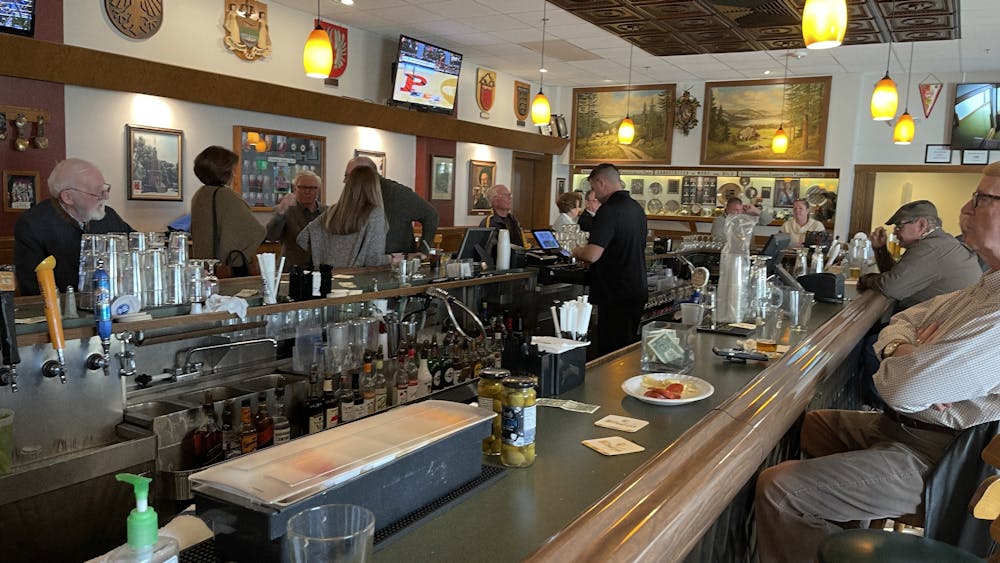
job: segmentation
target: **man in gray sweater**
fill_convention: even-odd
[[[439,222],[439,215],[432,205],[409,188],[397,182],[380,176],[380,183],[385,213],[388,225],[385,250],[385,254],[420,252],[425,252],[433,247],[433,241]],[[366,166],[377,171],[377,165],[369,157],[359,156],[350,160],[345,170],[345,179],[357,166]],[[415,244],[412,226],[413,221],[420,222],[422,229],[420,245]]]

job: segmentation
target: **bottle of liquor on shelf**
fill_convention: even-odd
[[[429,343],[425,342],[421,356],[421,362],[426,361],[428,370],[431,377],[431,389],[436,391],[442,389],[443,385],[443,373],[441,369],[439,354],[439,350],[435,335]]]
[[[345,372],[341,374],[338,396],[340,407],[340,419],[341,423],[345,423],[350,422],[359,417],[355,414],[354,403],[354,395],[351,387],[349,375]]]
[[[306,416],[306,422],[303,426],[305,431],[309,434],[314,434],[324,430],[324,408],[323,401],[320,394],[320,384],[318,378],[319,372],[314,370],[311,375],[309,396],[306,402],[306,406],[305,410]]]
[[[291,425],[288,417],[284,398],[285,392],[285,380],[281,378],[275,390],[276,406],[276,412],[273,418],[273,424],[274,444],[276,445],[289,442],[291,438]]]
[[[485,339],[481,338],[471,342],[470,352],[471,356],[470,361],[472,368],[472,377],[478,379],[482,368],[484,367],[484,359],[483,354]]]
[[[241,404],[241,426],[239,434],[242,454],[253,453],[257,448],[257,431],[252,422],[251,407],[247,399]]]
[[[224,405],[221,422],[222,442],[224,459],[231,459],[237,457],[242,453],[241,449],[239,433],[233,424],[234,416],[233,400],[227,400]]]
[[[361,379],[359,385],[363,400],[363,415],[370,415],[375,413],[375,392],[374,377],[372,373],[373,365],[369,354],[368,359],[364,364]]]
[[[340,403],[338,395],[334,392],[332,376],[327,375],[323,382],[323,395],[322,395],[324,414],[324,428],[332,428],[336,426],[340,423]]]
[[[495,332],[492,345],[492,367],[497,368],[501,368],[504,345],[503,340],[502,333]]]
[[[393,405],[397,406],[405,404],[408,400],[408,379],[407,372],[405,368],[405,357],[401,352],[398,357],[397,368],[394,377],[394,387],[395,391]]]
[[[380,412],[384,410],[388,407],[388,393],[387,380],[384,373],[384,365],[380,347],[374,363],[374,373],[373,380],[375,396],[375,411]]]
[[[255,419],[255,424],[257,432],[258,450],[273,445],[274,441],[274,423],[267,406],[267,396],[266,392],[260,392],[258,396],[258,409]]]
[[[459,356],[459,344],[458,346],[456,335],[449,333],[450,338],[448,340],[449,344],[446,348],[442,350],[442,358],[444,365],[443,371],[444,387],[450,387],[458,383],[459,375],[461,368],[461,359]]]
[[[365,410],[364,397],[361,392],[360,387],[361,374],[358,372],[352,373],[352,387],[353,393],[354,413],[355,419],[363,418],[366,414]]]
[[[206,391],[202,409],[204,419],[201,425],[195,430],[193,439],[196,459],[199,467],[211,465],[223,459],[222,433],[215,421],[215,413],[211,393]]]
[[[428,396],[433,390],[441,388],[435,386],[435,381],[430,368],[430,358],[426,357],[432,352],[433,348],[429,348],[425,347],[421,356],[417,375],[418,383],[418,397]],[[441,380],[438,377],[438,382]]]
[[[460,348],[461,366],[461,372],[458,378],[458,383],[464,383],[473,379],[474,367],[475,363],[471,345],[468,341],[463,341]]]
[[[415,357],[416,353],[415,348],[410,348],[407,355],[407,359],[404,365],[406,373],[408,385],[407,394],[407,403],[418,398],[419,390],[418,368]]]

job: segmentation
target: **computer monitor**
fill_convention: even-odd
[[[768,256],[772,259],[768,263],[773,264],[781,261],[781,252],[790,245],[790,235],[786,233],[777,233],[770,236],[761,253],[763,255]]]
[[[482,261],[492,266],[494,263],[494,258],[496,242],[496,229],[488,228],[469,228],[466,232],[457,257],[459,259],[472,259],[476,261]]]

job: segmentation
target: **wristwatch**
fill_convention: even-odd
[[[905,341],[897,340],[891,342],[884,347],[881,353],[881,358],[884,359],[891,357],[900,345],[905,343]]]

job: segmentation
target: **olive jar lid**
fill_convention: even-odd
[[[512,376],[504,379],[503,382],[504,387],[515,388],[525,388],[534,387],[536,383],[536,378],[529,376]]]
[[[512,375],[508,369],[488,367],[480,370],[479,378],[494,380],[502,380]]]

